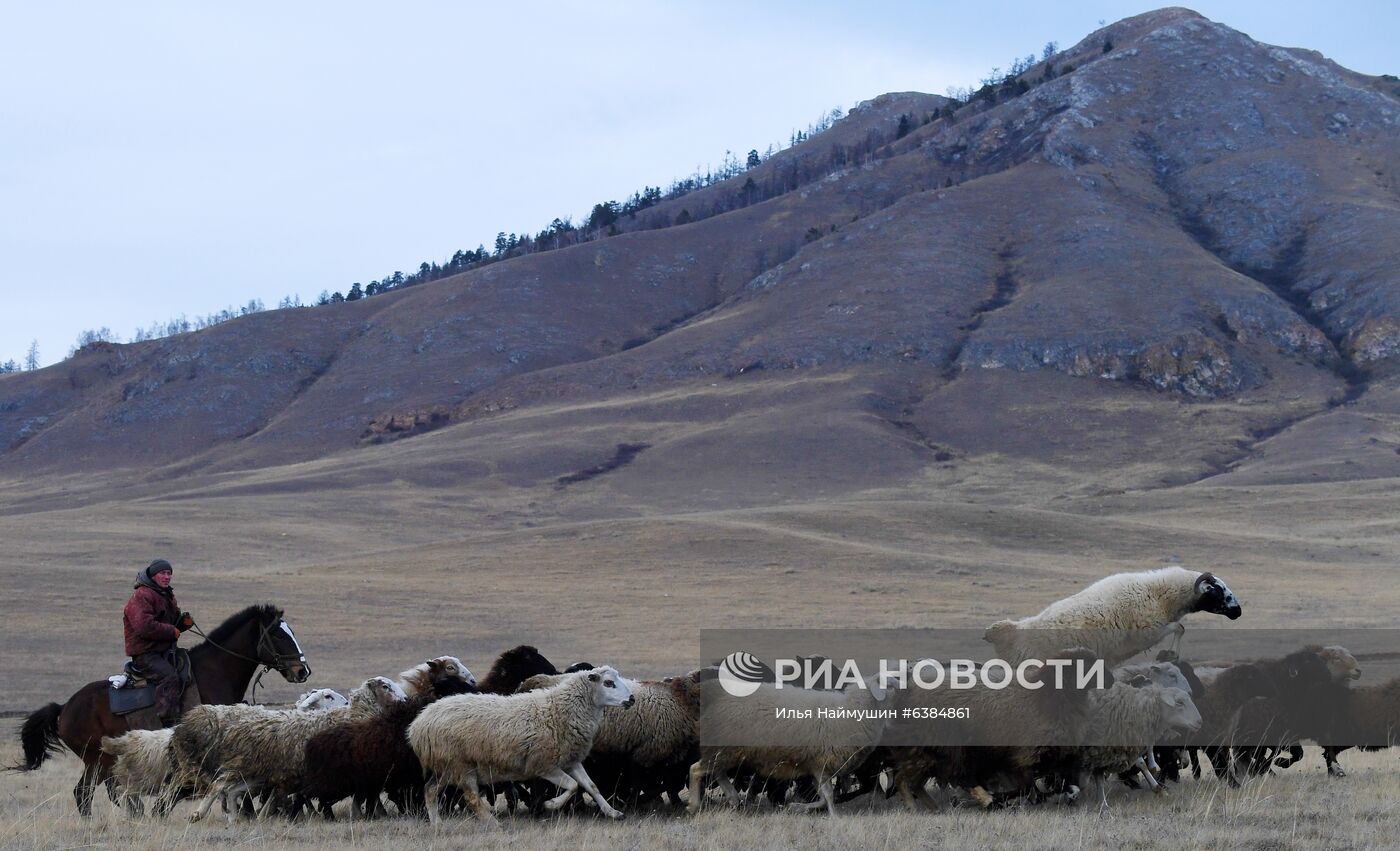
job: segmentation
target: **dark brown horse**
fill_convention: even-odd
[[[227,619],[206,636],[206,640],[188,651],[192,669],[202,704],[229,704],[241,701],[258,667],[277,670],[288,682],[304,683],[311,673],[308,663],[280,608],[269,604],[251,606]],[[105,679],[86,684],[64,704],[51,703],[28,716],[20,730],[24,757],[20,770],[34,770],[65,745],[84,760],[84,770],[73,792],[80,814],[90,816],[93,793],[98,783],[108,783],[113,759],[101,750],[100,743],[103,736],[119,736],[130,729],[126,718],[110,713],[108,697],[109,682]]]

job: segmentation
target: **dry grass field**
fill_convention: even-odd
[[[590,488],[515,487],[496,478],[467,487],[356,486],[351,463],[307,465],[156,486],[125,479],[12,483],[0,490],[8,508],[0,514],[0,575],[13,601],[6,606],[5,710],[33,709],[120,665],[120,611],[134,571],[157,553],[175,561],[178,597],[207,627],[248,602],[272,599],[286,608],[316,671],[310,684],[343,688],[442,652],[458,655],[480,674],[501,648],[532,642],[557,662],[607,662],[636,677],[672,674],[695,666],[701,628],[744,626],[968,627],[1035,610],[1106,573],[1176,562],[1217,571],[1241,595],[1247,615],[1228,627],[1391,626],[1400,599],[1393,568],[1400,559],[1400,495],[1390,481],[1230,485],[1228,476],[1194,485],[1150,490],[1082,488],[1078,474],[989,455],[912,479],[905,487],[788,497],[752,507],[715,508],[715,495],[696,494],[697,508],[654,507],[603,477]],[[1305,764],[1233,791],[1212,782],[1190,782],[1163,798],[1118,789],[1107,817],[1090,807],[910,815],[895,805],[851,805],[839,820],[785,813],[712,811],[697,819],[635,813],[622,825],[581,818],[510,822],[499,837],[466,820],[436,833],[416,821],[184,825],[185,804],[171,821],[131,823],[103,801],[91,823],[76,818],[69,790],[78,772],[68,756],[31,775],[0,774],[0,847],[413,847],[524,842],[532,847],[1004,847],[1381,847],[1394,844],[1400,776],[1395,753],[1347,754],[1348,779],[1329,780],[1314,749]],[[449,467],[463,450],[444,433],[381,450],[378,457],[412,470],[413,453],[426,453]],[[259,699],[283,701],[297,692],[279,679]],[[12,725],[5,737],[4,763],[18,758]]]
[[[1393,752],[1343,755],[1350,777],[1328,779],[1313,748],[1304,764],[1233,790],[1211,780],[1185,783],[1163,796],[1117,789],[1110,792],[1110,809],[1102,815],[1096,805],[1052,805],[987,812],[956,808],[940,813],[909,814],[896,800],[848,805],[839,817],[773,811],[765,806],[737,811],[718,806],[697,817],[635,812],[619,823],[585,816],[505,820],[499,832],[469,819],[450,819],[436,831],[424,821],[392,818],[370,822],[276,821],[227,823],[220,817],[190,826],[183,817],[192,806],[181,805],[170,819],[131,821],[99,796],[91,821],[77,817],[68,790],[78,762],[69,756],[37,775],[7,778],[0,790],[0,849],[80,848],[207,849],[237,847],[293,849],[374,848],[523,847],[545,849],[592,849],[909,848],[979,848],[1044,849],[1114,848],[1351,849],[1395,847],[1400,807],[1400,767]],[[7,762],[18,754],[12,744],[2,751]]]

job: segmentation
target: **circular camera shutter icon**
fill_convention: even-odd
[[[745,697],[757,691],[766,674],[766,668],[761,661],[751,654],[743,651],[737,651],[724,658],[718,669],[718,679],[723,689],[733,697]]]

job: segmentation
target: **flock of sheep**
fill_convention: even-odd
[[[742,703],[749,719],[777,707],[957,706],[968,711],[955,731],[913,747],[885,743],[896,720],[861,715],[807,727],[802,743],[733,746],[708,743],[701,731],[725,724],[726,703],[707,701],[706,690],[718,685],[713,667],[658,681],[631,682],[609,667],[579,663],[561,673],[532,646],[519,646],[503,653],[479,682],[456,657],[437,657],[390,678],[373,676],[345,698],[325,688],[307,693],[292,710],[242,705],[196,707],[173,729],[131,732],[102,742],[115,761],[110,792],[136,815],[148,796],[161,814],[182,798],[204,797],[190,818],[202,819],[217,802],[229,813],[296,814],[311,806],[332,819],[332,805],[349,798],[355,815],[385,814],[384,797],[402,813],[426,814],[434,822],[458,807],[491,824],[502,811],[544,812],[584,804],[580,789],[603,816],[622,817],[620,809],[662,802],[695,811],[718,791],[737,804],[744,794],[799,808],[827,808],[862,795],[900,795],[909,806],[938,809],[948,796],[984,807],[1015,798],[1071,800],[1096,781],[1103,804],[1105,777],[1158,789],[1190,764],[1199,777],[1201,754],[1226,783],[1298,761],[1305,738],[1323,745],[1329,772],[1343,774],[1335,756],[1345,744],[1388,745],[1400,734],[1400,679],[1378,686],[1351,686],[1360,673],[1355,658],[1341,647],[1306,647],[1278,659],[1191,665],[1168,652],[1153,662],[1127,663],[1165,638],[1181,639],[1181,618],[1195,611],[1239,618],[1242,607],[1228,587],[1213,575],[1174,568],[1111,576],[1029,618],[992,624],[985,636],[1005,659],[1101,658],[1113,671],[1104,688],[921,690],[870,686],[837,691],[763,685]],[[1344,742],[1331,737],[1344,728],[1361,738]],[[1071,648],[1059,643],[1067,633],[1083,639]]]

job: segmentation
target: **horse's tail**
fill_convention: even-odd
[[[58,720],[63,708],[62,704],[50,703],[44,707],[30,714],[22,724],[20,736],[23,750],[24,762],[14,768],[23,771],[31,771],[39,768],[49,756],[61,751],[63,744],[58,734]]]

